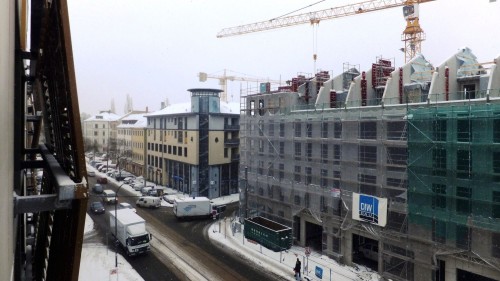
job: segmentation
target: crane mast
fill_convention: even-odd
[[[436,0],[372,0],[316,11],[304,13],[296,15],[276,18],[269,20],[222,29],[217,35],[217,38],[221,38],[246,34],[308,23],[311,24],[318,24],[320,21],[344,17],[397,7],[404,7],[404,11],[407,22],[407,26],[403,32],[402,39],[405,43],[405,61],[408,61],[421,51],[421,42],[425,39],[425,35],[419,24],[418,9],[418,4],[435,1]],[[417,7],[412,10],[417,13],[408,13],[415,4]]]

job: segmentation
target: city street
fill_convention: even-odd
[[[284,280],[272,273],[265,272],[260,268],[255,268],[252,263],[244,261],[239,257],[229,254],[222,249],[213,245],[205,233],[212,221],[208,220],[178,221],[173,214],[171,207],[162,206],[158,209],[147,209],[137,208],[137,213],[147,221],[148,230],[153,234],[152,251],[148,254],[137,257],[126,257],[127,260],[141,276],[145,280],[196,280]],[[93,239],[100,239],[114,251],[113,238],[109,232],[109,218],[107,214],[101,215],[91,214],[98,232],[99,238],[94,237]],[[136,195],[125,189],[120,189],[118,193],[119,202],[127,202],[135,206]],[[231,215],[237,208],[238,204],[233,204],[227,207],[226,215]],[[89,202],[99,201],[98,195],[92,193]],[[109,182],[105,188],[116,190],[117,186]],[[114,211],[114,205],[105,205],[107,211]],[[95,178],[89,178],[90,186],[94,186]],[[120,254],[125,255],[121,249]],[[172,263],[175,258],[176,263]]]

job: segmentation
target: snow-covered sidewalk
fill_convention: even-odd
[[[340,264],[334,260],[326,256],[313,252],[307,258],[303,247],[293,246],[290,250],[281,252],[275,252],[264,247],[258,244],[252,243],[243,237],[243,225],[241,225],[233,218],[227,218],[218,221],[211,225],[209,232],[210,239],[222,247],[228,247],[240,254],[245,256],[248,260],[257,264],[269,271],[289,280],[294,280],[293,271],[297,257],[301,260],[303,268],[302,271],[303,280],[314,280],[357,281],[378,281],[382,279],[378,274],[370,269],[363,266],[351,267]],[[316,277],[316,271],[322,272],[322,278]],[[241,228],[233,233],[233,229],[237,229]],[[231,227],[234,223],[236,227]]]

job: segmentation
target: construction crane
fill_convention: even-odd
[[[221,100],[227,102],[227,81],[238,81],[255,82],[259,83],[260,82],[266,82],[281,85],[282,83],[281,81],[277,80],[273,80],[265,78],[258,78],[242,77],[231,75],[227,75],[226,70],[224,70],[224,74],[222,75],[214,75],[203,72],[198,73],[199,80],[200,82],[204,82],[209,78],[213,79],[217,79],[219,80],[219,84],[221,87],[223,91],[221,95]]]
[[[418,4],[435,1],[436,0],[372,0],[311,12],[290,16],[286,16],[264,21],[222,29],[217,35],[217,38],[221,38],[281,28],[308,23],[312,25],[317,24],[321,21],[325,20],[362,14],[364,13],[402,6],[407,25],[402,35],[402,39],[405,43],[405,47],[401,50],[405,53],[405,62],[411,60],[415,55],[421,51],[421,43],[425,38],[425,34],[419,24],[418,11]]]

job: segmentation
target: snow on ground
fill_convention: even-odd
[[[380,281],[381,277],[375,272],[363,266],[350,267],[338,263],[334,260],[314,252],[307,258],[302,247],[294,246],[289,251],[274,252],[262,246],[247,241],[243,236],[243,225],[239,224],[236,218],[227,217],[212,224],[208,231],[209,237],[217,244],[222,247],[227,247],[240,254],[245,256],[248,260],[258,264],[268,270],[289,280],[295,280],[293,276],[293,268],[297,259],[301,260],[303,267],[303,281],[307,277],[311,280],[360,281]],[[115,253],[102,244],[90,244],[83,243],[79,280],[113,280],[128,281],[143,280],[124,258],[118,253],[118,280],[115,274],[111,275],[115,262]],[[216,205],[228,204],[239,200],[239,194],[212,199]],[[108,181],[113,182],[130,193],[140,196],[140,192],[127,185],[108,177]],[[92,235],[93,230],[93,220],[87,215],[85,227],[85,235]],[[155,188],[163,188],[167,194],[182,197],[187,195],[167,187],[158,186]],[[323,272],[322,279],[315,276],[315,271],[319,267]],[[171,207],[173,206],[162,199],[162,207]],[[103,176],[103,174],[96,171],[96,176]],[[92,166],[87,166],[87,170],[94,170]],[[233,229],[240,229],[233,233]]]
[[[303,277],[307,276],[309,280],[362,281],[378,281],[382,279],[378,273],[366,267],[358,265],[354,267],[345,266],[328,257],[314,252],[307,259],[304,247],[293,246],[290,250],[281,252],[275,252],[264,247],[258,244],[252,243],[243,238],[243,225],[239,224],[238,219],[236,218],[227,217],[212,224],[208,231],[209,238],[223,247],[228,247],[238,253],[243,254],[251,261],[289,280],[294,280],[293,271],[297,257],[301,260],[303,268],[309,263],[309,267],[302,272]],[[234,202],[238,200],[238,194],[212,200],[222,203]],[[323,273],[321,279],[315,276],[315,271],[317,267],[321,268]],[[241,229],[233,233],[233,229],[237,229]]]
[[[81,261],[80,265],[79,280],[86,281],[106,280],[111,281],[115,280],[126,281],[135,281],[144,280],[132,267],[124,258],[122,255],[118,254],[118,268],[117,273],[112,272],[115,268],[115,252],[108,249],[106,245],[99,243],[84,243],[82,247]],[[85,227],[84,234],[85,236],[92,235],[95,230],[93,221],[87,213],[86,215]]]

